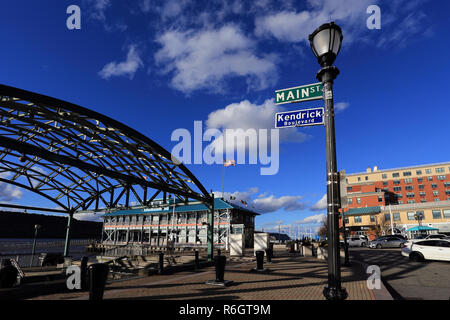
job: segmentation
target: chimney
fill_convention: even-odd
[[[371,173],[372,172],[370,167],[369,166],[366,170],[367,173]]]

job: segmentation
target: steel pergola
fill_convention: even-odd
[[[165,200],[167,192],[173,194],[180,199],[186,201],[190,198],[202,201],[209,206],[213,203],[213,198],[198,180],[183,164],[172,158],[170,153],[152,140],[135,130],[117,121],[99,113],[71,103],[43,95],[0,84],[0,182],[16,186],[39,195],[54,203],[56,207],[50,208],[31,207],[0,202],[0,207],[6,207],[68,213],[70,222],[72,215],[82,211],[114,210],[120,207],[130,207],[130,196],[140,205],[146,206],[162,192]]]

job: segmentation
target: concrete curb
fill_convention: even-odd
[[[394,300],[392,296],[386,288],[382,279],[381,280],[381,288],[379,289],[369,289],[371,293],[372,293],[375,300]],[[349,262],[353,263],[358,264],[363,270],[365,274],[365,272],[369,266],[367,263],[356,260],[352,260]]]

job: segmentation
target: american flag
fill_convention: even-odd
[[[224,166],[226,167],[231,166],[235,166],[235,160],[228,160],[224,162]]]

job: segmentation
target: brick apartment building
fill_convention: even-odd
[[[366,234],[372,239],[378,235],[391,233],[391,222],[396,232],[407,234],[406,230],[412,227],[420,225],[436,228],[436,232],[450,234],[450,162],[381,170],[376,167],[367,168],[366,172],[346,174],[348,207],[343,208],[347,231],[350,235],[355,234]]]

